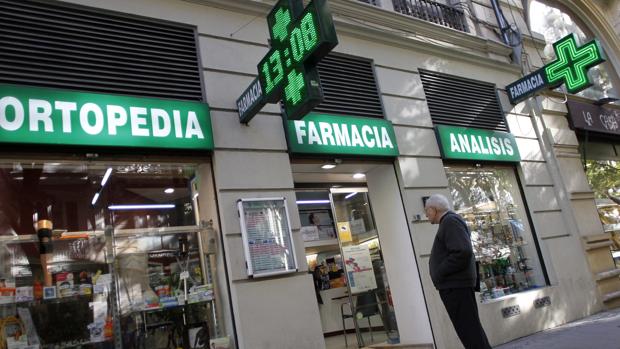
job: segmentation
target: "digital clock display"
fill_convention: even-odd
[[[282,98],[288,119],[297,119],[302,117],[322,100],[322,93],[318,76],[315,67],[317,62],[337,45],[337,39],[331,16],[327,10],[324,0],[314,0],[301,12],[303,6],[301,0],[280,0],[267,17],[271,41],[271,49],[258,65],[259,79],[267,102],[274,103]]]

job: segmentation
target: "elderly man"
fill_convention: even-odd
[[[432,224],[440,224],[432,247],[429,265],[431,278],[438,291],[459,338],[466,349],[491,349],[490,345],[480,322],[474,290],[476,285],[476,266],[470,236],[470,232],[464,220],[457,214],[451,211],[451,204],[444,195],[434,194],[428,198],[425,204],[425,213]]]

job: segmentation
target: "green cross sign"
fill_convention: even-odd
[[[569,93],[576,93],[592,85],[587,75],[588,69],[605,61],[600,47],[597,41],[593,40],[577,49],[576,41],[574,35],[570,34],[553,44],[554,50],[556,54],[556,60],[545,66],[545,71],[549,85],[560,85],[564,82]]]
[[[605,57],[599,42],[595,39],[578,48],[575,38],[573,34],[569,34],[552,45],[557,56],[555,60],[536,71],[508,85],[506,88],[511,103],[515,104],[527,98],[542,89],[557,87],[564,83],[569,93],[576,93],[592,85],[587,74],[589,69],[605,61]]]
[[[304,10],[302,0],[279,0],[267,17],[270,36],[270,50],[258,65],[258,77],[237,100],[238,109],[241,122],[246,123],[267,103],[276,103],[282,99],[287,119],[300,119],[321,102],[323,95],[318,74],[315,65],[336,46],[338,42],[332,18],[326,5],[326,0],[313,0]]]

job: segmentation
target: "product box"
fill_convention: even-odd
[[[15,283],[14,281],[9,281],[5,279],[0,279],[0,304],[5,304],[14,303],[15,301],[15,296],[16,292]]]
[[[214,349],[230,349],[231,347],[230,338],[228,337],[223,337],[219,338],[211,339],[209,348]]]
[[[97,321],[88,325],[87,327],[89,331],[90,335],[90,341],[96,343],[105,341],[104,330],[105,325],[105,321]]]
[[[93,292],[93,288],[91,284],[82,284],[78,286],[79,288],[78,293],[79,291],[79,295],[91,295]]]
[[[50,286],[48,287],[43,287],[43,298],[46,299],[53,299],[57,298],[56,286]]]
[[[213,290],[210,285],[203,285],[197,286],[192,288],[192,289],[188,295],[188,304],[196,303],[201,302],[208,301],[213,299]]]
[[[26,302],[34,300],[33,286],[24,286],[22,287],[17,287],[16,290],[15,298],[16,302]]]
[[[74,288],[73,289],[74,283],[74,278],[72,273],[62,272],[55,275],[58,295],[59,298],[67,297],[75,295]]]
[[[178,305],[179,304],[177,298],[178,297],[165,296],[159,298],[160,305],[165,308],[168,307],[173,307]]]

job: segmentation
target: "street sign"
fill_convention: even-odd
[[[326,0],[313,0],[304,10],[302,0],[280,0],[267,16],[267,20],[269,28],[271,48],[265,57],[258,63],[258,77],[242,95],[237,101],[239,112],[240,121],[247,124],[266,103],[276,103],[282,99],[287,119],[300,119],[322,101],[323,96],[319,78],[315,65],[336,46],[338,42],[332,18],[326,4]]]
[[[578,48],[575,39],[574,34],[569,34],[555,43],[553,45],[556,56],[555,60],[536,71],[510,84],[506,87],[511,104],[516,104],[543,89],[558,87],[564,83],[569,93],[576,93],[592,85],[587,75],[589,69],[605,61],[604,53],[598,41],[595,39]]]

